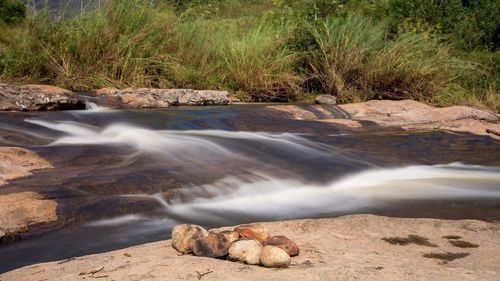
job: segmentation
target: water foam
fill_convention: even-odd
[[[101,106],[93,102],[86,101],[85,104],[87,113],[88,112],[104,112],[113,111],[111,108],[103,106]]]
[[[411,166],[399,168],[370,170],[348,176],[325,185],[316,185],[288,179],[281,179],[270,176],[259,175],[251,181],[231,177],[210,185],[201,186],[185,191],[185,195],[195,196],[190,202],[172,201],[163,203],[166,212],[178,220],[202,223],[221,224],[234,222],[236,218],[250,221],[254,220],[283,219],[324,216],[344,212],[358,212],[362,209],[408,200],[464,199],[479,198],[500,199],[500,168],[494,168],[453,163],[446,165],[424,166]],[[196,195],[205,194],[197,198]]]

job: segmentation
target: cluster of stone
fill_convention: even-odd
[[[299,248],[293,241],[282,235],[275,236],[271,236],[268,229],[260,225],[242,225],[234,228],[214,229],[208,231],[199,225],[185,224],[175,226],[172,232],[172,246],[181,253],[186,254],[192,253],[197,256],[216,258],[226,258],[231,261],[239,262],[251,265],[260,265],[271,268],[284,268],[289,266],[291,262],[291,257],[299,255]]]

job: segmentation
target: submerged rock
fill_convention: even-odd
[[[107,106],[128,108],[164,108],[173,105],[224,105],[230,103],[229,93],[226,91],[200,90],[184,89],[164,89],[142,88],[135,89],[129,88],[120,90],[112,88],[103,88],[94,92],[95,95],[105,97],[104,101]]]
[[[269,245],[278,247],[286,251],[289,256],[297,256],[299,253],[299,249],[297,245],[291,240],[284,236],[275,236],[268,238],[264,243],[265,246]]]
[[[185,224],[180,225],[176,225],[172,231],[172,244],[173,248],[182,253],[188,253],[192,252],[193,248],[193,244],[196,239],[200,239],[208,235],[208,232],[202,227],[197,225]]]
[[[282,249],[278,247],[267,245],[269,246],[264,246],[261,256],[260,261],[263,266],[271,268],[284,268],[289,266],[291,262],[291,259],[289,255]]]
[[[260,225],[242,225],[235,227],[235,231],[239,233],[242,237],[250,239],[254,239],[262,243],[270,236],[269,231],[268,229]]]
[[[85,105],[83,101],[79,100],[73,92],[55,86],[41,85],[28,85],[20,86],[9,84],[0,84],[0,110],[9,111],[39,111],[60,110],[85,109]]]
[[[192,245],[192,250],[195,255],[205,257],[220,258],[226,256],[231,245],[231,242],[227,239],[225,235],[221,233],[209,233],[208,235],[203,237],[194,239]]]
[[[318,104],[328,104],[333,105],[337,104],[337,101],[335,96],[331,95],[320,95],[315,98],[315,102]]]
[[[228,250],[229,254],[229,259],[233,261],[237,261],[252,265],[257,265],[260,263],[260,259],[262,252],[263,247],[259,241],[255,240],[239,240],[234,242]]]

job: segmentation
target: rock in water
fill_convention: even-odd
[[[13,193],[4,195],[0,195],[0,241],[2,236],[13,235],[24,232],[35,226],[51,223],[57,221],[57,204],[54,200],[46,199],[40,194],[32,192],[23,192],[19,193]]]
[[[237,261],[252,265],[259,265],[263,246],[256,240],[239,240],[234,242],[228,250],[229,254],[229,259],[233,261]]]
[[[192,249],[193,253],[197,256],[216,258],[220,258],[225,256],[228,254],[228,250],[231,244],[227,238],[223,234],[219,233],[216,234],[210,233],[207,236],[199,238],[193,240]]]
[[[299,249],[297,245],[291,240],[284,236],[274,236],[269,238],[264,242],[264,246],[265,246],[269,245],[278,247],[286,251],[289,256],[297,256],[299,253]]]
[[[224,235],[229,242],[230,243],[232,243],[240,238],[240,236],[238,232],[231,230],[220,230],[213,229],[209,230],[209,233],[218,234],[218,233]]]
[[[327,104],[334,105],[337,103],[336,98],[335,96],[331,95],[320,95],[316,97],[315,102],[318,104]]]
[[[116,108],[164,108],[173,105],[224,105],[230,103],[229,94],[227,91],[197,90],[187,89],[165,89],[139,88],[135,89],[131,88],[124,89],[105,88],[94,91],[94,95],[105,97],[105,105]]]
[[[51,164],[32,151],[24,148],[16,147],[0,147],[0,186],[7,183],[7,181],[17,178],[31,175],[33,170],[53,168]]]
[[[9,111],[37,111],[60,110],[85,109],[85,105],[83,101],[79,100],[73,92],[57,87],[45,85],[30,85],[18,86],[10,84],[0,84],[0,110]]]
[[[178,251],[182,253],[188,253],[192,252],[192,246],[195,240],[207,236],[208,232],[202,227],[197,225],[184,224],[180,225],[176,225],[172,231],[172,246]]]
[[[291,258],[290,257],[285,251],[280,248],[273,246],[267,245],[269,246],[264,246],[261,256],[260,261],[263,266],[271,268],[285,268],[289,266],[291,262]]]
[[[240,225],[242,226],[235,227],[235,231],[239,233],[242,237],[250,239],[254,239],[262,243],[270,236],[269,231],[269,230],[259,225]]]

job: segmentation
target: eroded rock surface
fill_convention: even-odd
[[[500,116],[490,111],[466,106],[456,106],[441,108],[435,107],[411,100],[392,101],[390,100],[373,100],[366,102],[338,105],[338,107],[330,105],[313,105],[305,107],[301,107],[296,105],[278,105],[268,106],[269,109],[287,113],[292,118],[299,120],[317,121],[322,122],[342,125],[354,129],[363,127],[362,122],[367,121],[381,126],[392,127],[398,127],[409,130],[441,130],[461,132],[468,132],[480,135],[488,135],[495,138],[500,139]],[[335,108],[339,109],[344,112],[344,116],[339,116],[339,112]]]
[[[0,195],[0,239],[3,236],[12,235],[27,231],[31,227],[41,224],[49,223],[57,220],[57,215],[56,211],[57,205],[54,200],[48,200],[38,193],[32,192],[23,192],[4,195]]]
[[[466,119],[481,120],[491,122],[499,122],[499,117],[493,113],[485,110],[464,106],[455,106],[443,108],[438,108],[415,101],[411,100],[394,101],[386,100],[373,100],[367,102],[339,105],[339,107],[349,113],[353,118],[371,120],[381,124],[400,125],[442,122],[448,122]]]
[[[61,264],[53,262],[29,266],[0,275],[0,280],[23,280],[27,281],[44,280],[85,280],[78,273],[89,269],[102,268],[93,278],[103,276],[103,280],[198,280],[197,270],[200,274],[212,272],[203,276],[201,280],[269,280],[290,281],[290,279],[311,280],[379,280],[383,281],[400,280],[497,280],[499,275],[500,252],[500,226],[498,222],[489,222],[473,220],[450,220],[428,219],[394,218],[369,215],[350,215],[331,219],[299,220],[261,223],[273,233],[280,233],[296,242],[301,250],[301,255],[292,258],[292,265],[288,269],[274,270],[257,266],[250,266],[230,261],[179,254],[171,245],[171,240],[151,243],[111,252],[81,257]],[[439,247],[430,247],[412,244],[404,246],[387,243],[381,238],[390,237],[406,237],[410,235],[420,235]],[[460,236],[465,241],[479,245],[479,248],[458,248],[450,244],[444,236]],[[450,255],[456,258],[450,261],[442,260]]]
[[[51,164],[39,156],[35,153],[29,150],[23,148],[17,147],[0,147],[0,186],[6,184],[8,180],[11,180],[16,178],[28,176],[32,174],[31,171],[41,169],[53,168]]]
[[[225,91],[203,90],[181,89],[163,89],[141,88],[135,89],[129,88],[120,90],[112,88],[106,88],[95,91],[94,95],[105,97],[104,101],[107,106],[118,108],[164,108],[173,105],[224,105],[230,103],[229,93]]]
[[[73,92],[55,86],[41,85],[26,85],[20,86],[9,84],[0,84],[0,110],[7,111],[36,111],[59,110],[81,109],[85,109],[85,105],[83,101],[79,100]]]
[[[0,195],[0,239],[5,236],[12,235],[27,231],[31,227],[41,224],[52,222],[57,219],[56,209],[57,205],[54,200],[48,200],[38,193],[30,192],[23,192],[11,194]],[[54,168],[51,164],[33,152],[24,148],[14,147],[0,147],[0,188],[11,180],[32,175],[31,171],[41,169]]]

